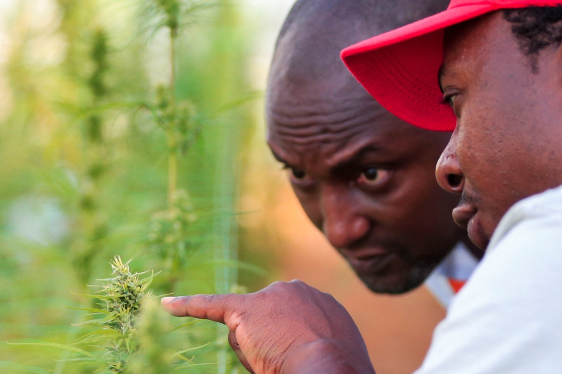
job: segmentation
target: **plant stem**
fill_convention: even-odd
[[[170,208],[173,204],[173,200],[177,187],[178,162],[177,157],[177,130],[176,132],[177,120],[175,117],[176,111],[175,93],[176,79],[176,48],[177,30],[171,26],[170,31],[170,98],[170,102],[174,115],[170,124],[170,128],[168,131],[169,154],[168,159],[168,204]]]
[[[170,85],[172,103],[175,104],[175,96],[176,74],[176,50],[177,30],[174,28],[170,28],[170,60],[171,64]]]
[[[170,151],[168,158],[168,204],[171,209],[174,197],[177,187],[177,142],[176,135],[174,131],[169,131],[168,135],[169,139],[169,143]]]

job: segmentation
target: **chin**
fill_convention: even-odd
[[[371,275],[367,276],[358,274],[359,277],[366,286],[373,292],[379,294],[384,294],[397,295],[406,293],[415,289],[424,283],[424,282],[436,266],[430,267],[415,267],[409,270],[409,272],[405,274],[393,274],[386,276],[375,276]]]
[[[488,245],[490,240],[490,236],[486,234],[484,229],[480,222],[473,222],[468,226],[467,230],[469,239],[474,245],[480,249],[485,251]]]

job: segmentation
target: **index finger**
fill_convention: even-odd
[[[233,314],[240,315],[244,313],[245,295],[233,294],[226,294],[222,295],[203,295],[185,296],[172,298],[168,297],[162,299],[162,304],[165,310],[171,314],[178,317],[184,317],[188,316],[202,319],[206,319],[225,324],[230,326],[230,319]]]

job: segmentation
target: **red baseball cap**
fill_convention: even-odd
[[[438,74],[443,58],[443,37],[445,28],[499,9],[520,8],[532,6],[554,6],[562,4],[562,0],[452,0],[447,10],[403,27],[377,36],[349,47],[342,51],[342,59],[353,75],[378,102],[389,111],[403,120],[421,128],[438,131],[454,131],[456,119],[449,105],[443,102],[443,96],[438,83]]]

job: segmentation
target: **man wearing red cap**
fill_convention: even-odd
[[[462,193],[461,202],[453,214],[455,221],[468,229],[472,241],[487,251],[482,264],[455,300],[445,320],[438,328],[426,360],[417,374],[474,373],[559,373],[562,365],[562,226],[562,128],[559,124],[562,113],[562,9],[558,1],[458,0],[452,2],[447,11],[364,42],[345,50],[342,56],[353,74],[386,109],[413,125],[434,130],[455,130],[438,164],[437,175],[439,183],[450,192]],[[350,318],[334,300],[298,282],[274,285],[253,295],[239,296],[202,296],[171,301],[165,305],[173,314],[207,318],[226,323],[231,331],[231,343],[256,373],[372,373],[361,339]]]

